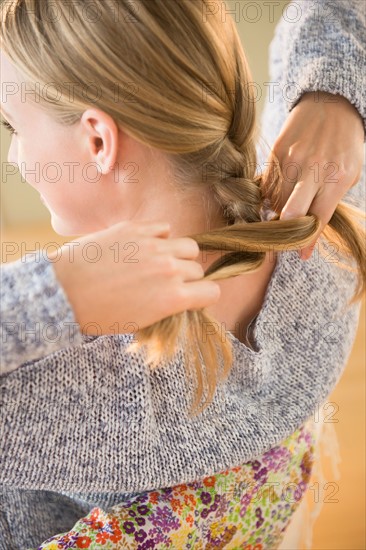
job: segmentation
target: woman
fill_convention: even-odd
[[[62,543],[85,547],[108,540],[143,547],[180,547],[187,542],[196,548],[216,542],[240,545],[253,542],[269,548],[277,545],[309,481],[313,447],[310,416],[334,386],[352,344],[359,311],[358,304],[344,311],[355,290],[356,275],[317,259],[305,266],[292,251],[270,257],[270,252],[311,243],[319,228],[316,218],[266,222],[262,186],[273,197],[280,180],[271,170],[264,178],[255,178],[254,102],[246,103],[239,82],[248,82],[250,74],[232,20],[224,25],[218,16],[204,27],[196,2],[177,4],[180,18],[160,2],[142,2],[133,27],[126,25],[118,39],[119,55],[114,58],[113,73],[124,70],[123,83],[137,66],[132,79],[138,90],[136,104],[113,105],[104,69],[109,58],[95,65],[96,51],[89,59],[83,39],[90,45],[91,28],[83,35],[83,20],[79,13],[79,32],[70,31],[65,17],[58,20],[62,32],[38,13],[51,44],[59,35],[70,40],[72,55],[61,58],[85,70],[84,82],[93,61],[94,79],[103,92],[97,108],[92,109],[80,93],[75,101],[53,104],[53,118],[33,105],[22,105],[13,98],[13,111],[25,122],[10,152],[20,161],[57,159],[59,165],[70,161],[80,163],[76,181],[84,181],[80,166],[95,160],[104,176],[87,193],[65,178],[58,189],[31,178],[50,206],[54,228],[63,234],[88,233],[120,219],[160,219],[165,211],[171,213],[172,235],[191,235],[211,256],[199,258],[209,277],[242,277],[220,284],[222,303],[198,319],[190,310],[193,325],[186,330],[203,330],[196,344],[204,357],[210,391],[202,414],[193,420],[185,411],[190,383],[185,377],[186,359],[177,345],[175,361],[150,371],[143,353],[126,354],[131,340],[126,333],[86,340],[78,347],[63,349],[42,359],[26,363],[2,376],[7,421],[3,428],[5,445],[2,476],[4,509],[2,518],[4,539],[22,547],[36,544],[59,529],[67,529],[94,504],[105,509],[114,504],[112,519],[98,508]],[[362,271],[362,242],[346,206],[341,204],[330,222],[356,258],[356,266]],[[33,30],[6,44],[9,58],[27,74],[23,54],[42,47],[35,17]],[[179,316],[138,334],[156,343],[158,359],[162,341],[174,344],[186,317]],[[231,341],[235,357],[226,384],[215,387],[217,376],[212,344],[223,336],[224,360],[227,368]],[[106,28],[114,29],[111,8],[103,2],[92,38],[103,58],[101,43],[118,44],[107,39]],[[33,74],[34,81],[62,82],[61,72],[56,79],[55,55],[43,58],[42,74]],[[224,86],[198,105],[198,83],[207,85],[213,73]],[[174,533],[179,493],[184,495],[187,530]],[[167,507],[167,519],[162,530],[151,507],[157,499]],[[336,322],[343,339],[325,338],[329,320]],[[275,484],[289,485],[293,479],[296,489],[288,501]],[[126,181],[126,165],[140,169],[137,182]],[[124,162],[118,173],[120,188],[115,185],[111,169],[121,157]],[[206,518],[219,509],[224,522],[219,526]],[[26,35],[32,38],[20,55],[13,53]],[[127,35],[133,32],[135,51],[125,52]],[[156,63],[159,72],[147,72],[146,59]],[[46,277],[49,264],[43,259],[37,269]],[[71,126],[56,123],[56,113],[63,114]],[[188,53],[203,45],[200,61]],[[256,299],[248,300],[245,290],[256,288]],[[225,330],[218,336],[217,326],[210,319],[219,319]],[[333,290],[333,298],[321,299],[323,289]],[[29,138],[34,133],[44,139],[36,146]],[[188,49],[175,49],[178,35]],[[230,331],[233,322],[239,326],[238,339]],[[234,252],[226,255],[212,254],[210,249]],[[131,4],[120,1],[125,17]],[[259,498],[267,498],[265,508],[254,503]],[[27,18],[24,9],[20,27],[25,30]],[[142,55],[141,64],[126,56]],[[97,529],[94,540],[84,530]],[[3,26],[11,35],[11,18]],[[235,89],[235,101],[224,90]],[[182,110],[166,109],[170,101]],[[77,107],[83,116],[70,117]],[[252,335],[246,330],[255,319]],[[26,417],[20,417],[26,401]],[[268,498],[272,486],[276,498]],[[161,59],[154,54],[159,44]],[[160,110],[162,96],[168,101]],[[320,306],[315,312],[312,299]],[[164,32],[157,30],[164,21]],[[70,138],[76,149],[69,149]]]

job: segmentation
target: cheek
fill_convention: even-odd
[[[101,176],[97,172],[95,166],[83,162],[60,139],[57,148],[54,137],[49,140],[16,140],[12,154],[21,174],[23,179],[41,195],[40,199],[51,214],[53,222],[58,226],[60,234],[77,235],[80,231],[85,232],[93,231],[97,211],[100,204],[99,187],[97,183]],[[89,222],[90,218],[93,223]]]
[[[67,160],[63,160],[62,156],[55,155],[54,150],[47,149],[47,144],[38,142],[34,144],[30,143],[25,144],[20,141],[17,147],[17,161],[18,167],[23,179],[40,193],[46,197],[57,196],[61,191],[69,182],[70,169]]]
[[[45,162],[44,157],[42,146],[32,144],[31,140],[25,141],[20,138],[14,148],[14,154],[16,154],[16,160],[20,174],[27,183],[38,190],[42,187],[43,173],[44,175],[43,167]]]
[[[83,173],[83,168],[80,163],[71,165],[69,164],[73,161],[52,161],[40,160],[40,179],[36,186],[37,191],[42,195],[46,207],[56,216],[65,220],[78,219],[80,220],[88,217],[95,209],[98,203],[94,194],[95,186],[84,180]]]

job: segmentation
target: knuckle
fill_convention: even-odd
[[[302,151],[302,153],[298,152],[297,158],[298,158],[300,163],[306,166],[306,168],[310,168],[317,165],[322,166],[327,161],[326,157],[325,157],[319,152],[315,154],[313,153],[308,154],[310,155],[305,155]]]
[[[294,153],[290,155],[292,156],[291,157],[287,157],[286,161],[283,163],[284,169],[286,173],[290,171],[301,173],[304,167],[305,161],[304,157],[300,154],[298,153]]]
[[[293,163],[295,164],[298,169],[300,178],[306,173],[316,173],[317,170],[325,166],[327,159],[320,154],[314,155],[315,154],[304,155],[304,151],[296,151],[292,156]]]
[[[274,144],[272,148],[272,154],[277,157],[283,157],[287,156],[288,148],[288,141],[286,136],[286,132],[281,132],[279,136],[276,139]]]
[[[303,148],[301,144],[296,143],[290,146],[292,147],[287,149],[284,159],[284,163],[296,164],[297,165],[302,165],[306,159],[310,158],[310,156],[306,156]]]
[[[271,152],[273,157],[279,158],[283,153],[285,148],[281,139],[279,137],[274,144]]]
[[[162,256],[163,260],[163,264],[164,272],[168,275],[176,275],[178,271],[178,266],[175,258],[172,257],[167,255],[163,255],[165,256]]]
[[[158,239],[151,238],[147,238],[145,243],[148,251],[150,253],[153,255],[158,254],[161,252],[161,248],[162,246]]]
[[[337,167],[336,173],[335,175],[338,181],[342,181],[346,179],[349,175],[349,169],[343,164],[338,164]]]
[[[150,259],[152,267],[154,273],[160,275],[166,272],[166,267],[165,269],[166,264],[165,259],[163,255],[155,255]]]

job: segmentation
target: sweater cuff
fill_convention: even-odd
[[[286,106],[288,113],[296,106],[305,92],[311,92],[322,91],[343,96],[356,108],[362,120],[364,129],[364,144],[366,141],[366,103],[362,97],[363,91],[366,87],[365,77],[362,78],[364,82],[360,90],[360,77],[352,73],[358,69],[350,70],[349,66],[343,70],[339,59],[334,61],[328,58],[312,59],[308,65],[302,66],[297,78],[296,82],[288,83],[291,92],[286,99]]]

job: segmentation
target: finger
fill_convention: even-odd
[[[314,199],[319,188],[318,185],[315,185],[313,175],[309,176],[298,182],[296,184],[280,215],[280,220],[290,219],[296,217],[301,217],[313,212],[309,212],[310,205],[314,203]],[[311,245],[299,251],[300,258],[304,260],[310,257],[318,239],[315,238]]]
[[[204,270],[201,264],[196,261],[192,260],[181,259],[177,259],[176,262],[183,281],[185,282],[196,281],[204,277]]]
[[[296,184],[305,178],[298,165],[292,162],[281,164],[281,168],[283,177],[282,182],[280,187],[277,191],[278,197],[277,196],[276,207],[277,211],[282,210],[291,196],[294,190]]]
[[[323,180],[318,183],[314,181],[314,173],[307,171],[303,180],[300,180],[295,186],[280,215],[280,219],[286,219],[304,216],[308,214],[315,214],[320,220],[320,226],[311,244],[299,251],[300,258],[306,260],[310,258],[315,247],[318,239],[324,228],[330,220],[339,201],[343,197],[344,191],[340,186],[336,188],[328,184],[326,187]]]
[[[313,174],[306,173],[308,174],[304,174],[304,178],[296,183],[290,196],[281,212],[280,220],[304,216],[308,213],[310,207],[319,189],[319,184],[314,182]]]
[[[320,219],[320,226],[312,243],[300,250],[300,258],[306,260],[310,258],[320,235],[332,217],[337,206],[343,195],[342,193],[335,194],[334,189],[329,187],[321,194],[315,197],[315,198],[309,209],[309,214],[313,214]]]
[[[199,281],[197,282],[191,282],[184,284],[181,290],[181,300],[185,305],[185,309],[194,310],[203,308],[215,303],[217,303],[221,295],[221,288],[215,281]]]
[[[185,259],[193,259],[197,258],[200,252],[199,246],[197,242],[193,239],[189,237],[182,237],[168,240],[164,243],[165,247],[164,252],[174,255],[178,258]]]

